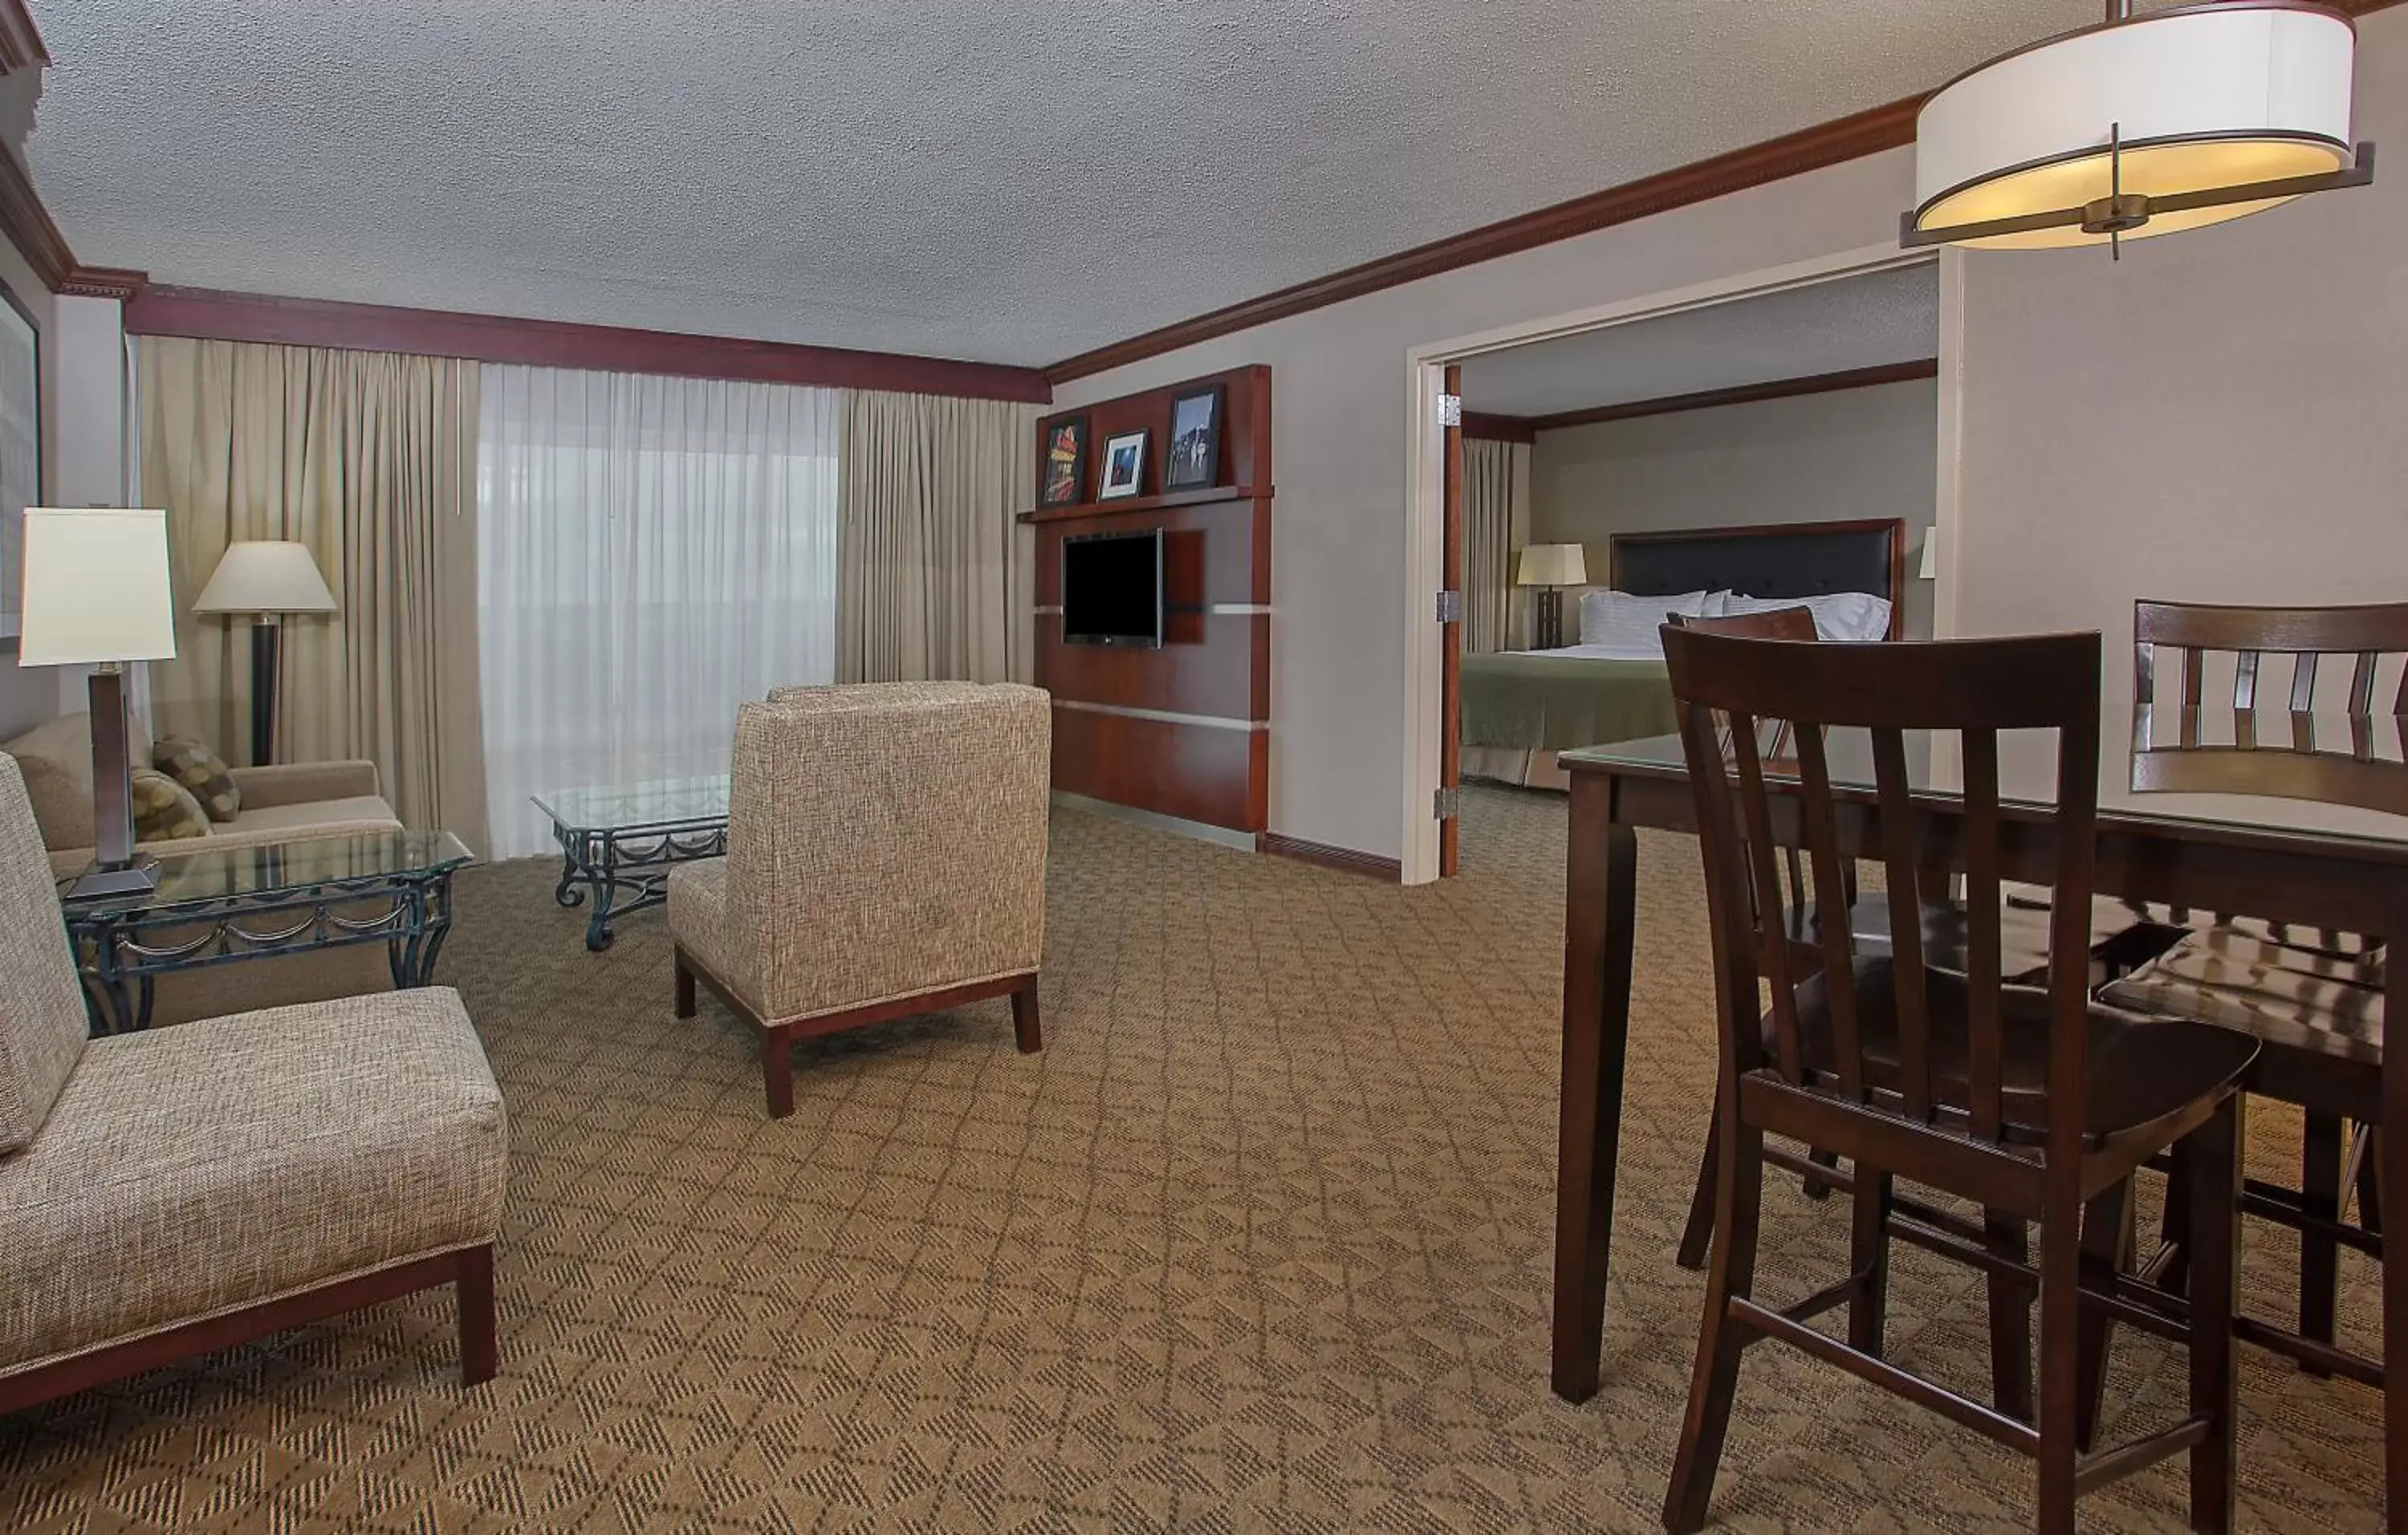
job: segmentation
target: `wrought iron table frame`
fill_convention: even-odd
[[[149,1027],[158,975],[209,968],[262,958],[384,942],[394,982],[397,989],[428,985],[452,919],[452,866],[338,877],[280,888],[183,900],[130,910],[64,905],[64,918],[95,1037]],[[388,903],[382,914],[347,915],[342,909],[376,902]]]
[[[668,872],[676,864],[719,857],[725,854],[728,817],[724,811],[714,815],[668,818],[622,825],[573,826],[547,807],[563,856],[562,873],[554,890],[557,904],[571,910],[592,899],[585,941],[589,952],[605,952],[613,942],[612,919],[666,903]]]

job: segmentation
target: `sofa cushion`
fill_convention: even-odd
[[[46,847],[55,849],[89,849],[94,845],[93,779],[88,713],[78,712],[54,719],[7,742],[3,750],[17,761]]]
[[[667,888],[667,919],[673,941],[722,981],[757,1007],[749,927],[728,920],[728,866],[724,857],[678,865],[670,870]]]
[[[29,1143],[44,1125],[86,1047],[87,1017],[51,874],[15,761],[0,761],[0,1158]]]
[[[151,759],[155,767],[190,791],[213,821],[232,822],[242,810],[242,796],[222,759],[202,743],[186,737],[165,737],[154,743]]]
[[[131,775],[131,803],[136,839],[139,842],[181,839],[208,836],[210,821],[191,792],[167,775],[153,768],[135,768]]]
[[[454,991],[428,988],[229,1016],[93,1041],[35,1143],[0,1166],[0,1372],[7,1372],[427,1255],[491,1241],[499,1230],[507,1161],[505,1106],[472,1026]]]
[[[396,828],[399,823],[390,804],[380,796],[365,796],[339,799],[277,805],[241,811],[225,826],[224,831],[240,833],[331,828],[337,824],[351,824],[367,829]]]

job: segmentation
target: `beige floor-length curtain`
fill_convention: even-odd
[[[841,681],[1030,681],[1034,676],[1033,531],[1014,519],[1035,500],[1035,406],[996,401],[884,392],[855,392],[847,398],[838,525],[838,677]]]
[[[1467,651],[1482,653],[1521,647],[1523,628],[1513,580],[1515,553],[1528,538],[1530,445],[1469,437],[1464,442],[1465,631]]]
[[[147,500],[169,509],[172,569],[179,602],[179,657],[153,669],[157,729],[196,735],[233,762],[249,756],[250,661],[244,620],[200,619],[188,610],[229,541],[240,538],[294,538],[308,545],[339,604],[335,616],[287,620],[275,750],[280,762],[364,757],[377,762],[387,796],[407,825],[452,829],[480,852],[486,843],[478,680],[475,488],[480,376],[476,363],[386,353],[142,337],[142,481]]]

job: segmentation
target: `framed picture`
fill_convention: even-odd
[[[1056,507],[1080,503],[1085,498],[1088,419],[1082,415],[1054,420],[1045,427],[1040,470],[1039,506]]]
[[[12,291],[0,283],[0,639],[13,640],[21,635],[24,509],[41,502],[41,486],[38,335],[31,316]]]
[[[1168,443],[1163,482],[1164,491],[1211,486],[1218,481],[1225,387],[1217,384],[1174,397],[1171,403]]]
[[[1150,436],[1150,429],[1140,429],[1110,438],[1105,446],[1097,500],[1106,500],[1137,496],[1142,493],[1145,464]]]

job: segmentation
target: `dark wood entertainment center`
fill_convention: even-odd
[[[1041,477],[1048,431],[1057,423],[1084,416],[1088,427],[1080,501],[1021,514],[1036,530],[1036,681],[1053,694],[1053,786],[1058,791],[1233,832],[1260,836],[1268,820],[1271,610],[1271,510],[1270,369],[1258,364],[1054,413],[1038,423]],[[1163,533],[1163,643],[1159,649],[1075,644],[1064,640],[1061,583],[1066,537],[1147,530]],[[1215,483],[1162,494],[1172,399],[1215,384],[1225,391]],[[1140,495],[1095,501],[1104,446],[1111,437],[1143,427],[1151,431]]]

